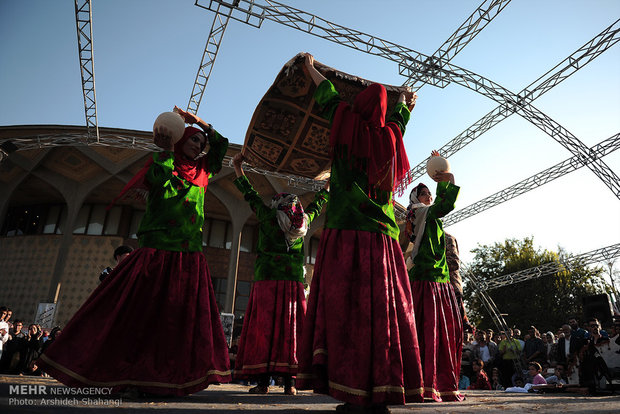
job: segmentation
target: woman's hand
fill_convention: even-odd
[[[331,177],[328,177],[324,185],[324,189],[327,191],[329,191],[330,185],[330,181]]]
[[[164,127],[165,126],[161,126],[153,130],[154,138],[154,144],[166,151],[173,151],[174,147],[172,140],[171,131]]]
[[[437,172],[432,177],[435,182],[442,182],[446,181],[452,183],[450,184],[455,184],[453,174],[448,172]]]
[[[399,97],[398,102],[401,103],[401,102],[405,104],[409,110],[411,112],[415,106],[417,98],[417,94],[415,92],[407,90],[402,92],[401,93]]]
[[[305,53],[305,61],[307,69],[312,79],[316,85],[318,85],[327,79],[314,67],[314,57],[309,53]]]
[[[237,177],[241,177],[241,176],[245,175],[243,171],[242,164],[244,160],[244,157],[241,151],[233,157],[232,161],[235,172]]]
[[[202,120],[196,115],[183,110],[175,106],[174,111],[183,117],[184,121],[189,124],[197,124],[201,122]]]

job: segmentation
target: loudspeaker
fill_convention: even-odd
[[[584,322],[588,320],[589,318],[594,317],[598,319],[602,326],[605,326],[613,321],[613,310],[610,298],[608,294],[597,294],[599,295],[594,295],[583,297],[583,304]]]

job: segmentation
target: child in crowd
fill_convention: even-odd
[[[504,387],[501,382],[500,377],[500,373],[499,369],[494,367],[492,370],[491,386],[493,390],[497,390],[502,391],[504,390]]]
[[[480,359],[473,361],[472,366],[474,373],[474,378],[472,378],[472,382],[468,389],[473,390],[492,390],[491,385],[488,377],[486,373],[483,368],[485,363]]]
[[[538,385],[545,385],[548,383],[542,375],[541,376],[542,369],[541,365],[537,362],[531,362],[528,367],[528,374],[530,379],[528,381],[523,387],[518,386],[506,388],[505,392],[528,392],[533,386]]]

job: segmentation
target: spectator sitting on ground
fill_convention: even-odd
[[[528,392],[533,386],[540,385],[546,385],[547,383],[545,379],[541,374],[542,368],[540,364],[536,362],[531,362],[528,367],[528,374],[532,379],[528,382],[522,387],[517,386],[513,387],[506,388],[505,392]]]
[[[566,366],[562,363],[558,363],[553,369],[553,373],[551,368],[547,370],[550,375],[544,378],[548,384],[560,384],[564,385],[568,384],[568,378],[566,374]]]
[[[497,390],[502,391],[504,390],[504,386],[502,384],[500,378],[500,372],[498,368],[493,368],[492,371],[491,386],[493,390]]]
[[[491,385],[488,377],[484,369],[484,363],[481,358],[476,360],[474,360],[472,365],[475,377],[472,378],[472,382],[468,389],[473,390],[491,390]]]
[[[470,385],[470,380],[468,376],[464,373],[463,367],[462,366],[460,371],[459,386],[459,390],[467,390]]]
[[[473,337],[471,333],[464,332],[464,342],[462,352],[461,370],[468,378],[473,376],[472,362],[474,358],[473,354],[473,350],[474,346],[472,342]]]

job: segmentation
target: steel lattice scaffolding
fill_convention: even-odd
[[[489,23],[507,6],[510,0],[487,0],[483,2],[431,57],[434,60],[449,61],[457,54]],[[424,79],[415,78],[417,79],[410,78],[402,84],[405,86],[410,86],[412,89],[417,90],[426,83]],[[441,84],[441,87],[445,87],[449,82],[447,81]],[[433,62],[427,62],[429,65]]]
[[[484,290],[490,290],[537,278],[554,274],[561,271],[567,270],[576,265],[588,265],[610,260],[620,256],[620,243],[616,244],[571,257],[566,260],[558,262],[552,262],[506,275],[501,276],[489,281],[479,281],[478,286]]]
[[[94,134],[96,138],[96,143],[100,141],[97,118],[94,66],[94,56],[92,42],[92,16],[91,1],[87,0],[80,2],[75,0],[76,23],[81,77],[84,100],[86,123],[88,130],[87,143],[91,142],[91,136]]]
[[[615,197],[620,198],[620,179],[603,161],[592,156],[587,146],[565,128],[532,105],[527,99],[480,75],[452,64],[442,59],[436,59],[408,48],[380,38],[330,22],[317,16],[271,0],[261,0],[267,5],[259,5],[253,0],[240,0],[236,6],[225,0],[212,0],[209,6],[200,6],[211,10],[215,4],[226,5],[245,15],[245,19],[231,15],[235,19],[249,23],[254,18],[258,19],[258,26],[265,19],[273,21],[339,44],[396,62],[401,65],[401,72],[411,79],[418,79],[436,85],[447,81],[451,81],[475,91],[497,102],[509,112],[516,112],[550,136],[573,154],[613,191]]]
[[[225,13],[220,13],[221,5],[218,5],[213,21],[205,48],[187,107],[187,111],[196,115],[214,65],[221,42],[232,12],[232,8],[226,8]]]
[[[443,219],[445,227],[455,224],[463,220],[518,196],[535,189],[554,180],[583,167],[583,164],[574,156],[513,185],[489,196],[484,198],[479,201],[464,208],[451,213]],[[595,157],[603,157],[620,148],[620,132],[590,148]]]
[[[518,94],[531,102],[544,94],[592,61],[614,45],[620,40],[620,19],[612,24],[557,65],[522,90]],[[444,157],[448,158],[505,119],[514,113],[514,112],[500,105],[477,121],[464,131],[440,148],[439,151]],[[413,181],[425,175],[427,158],[409,171]]]

